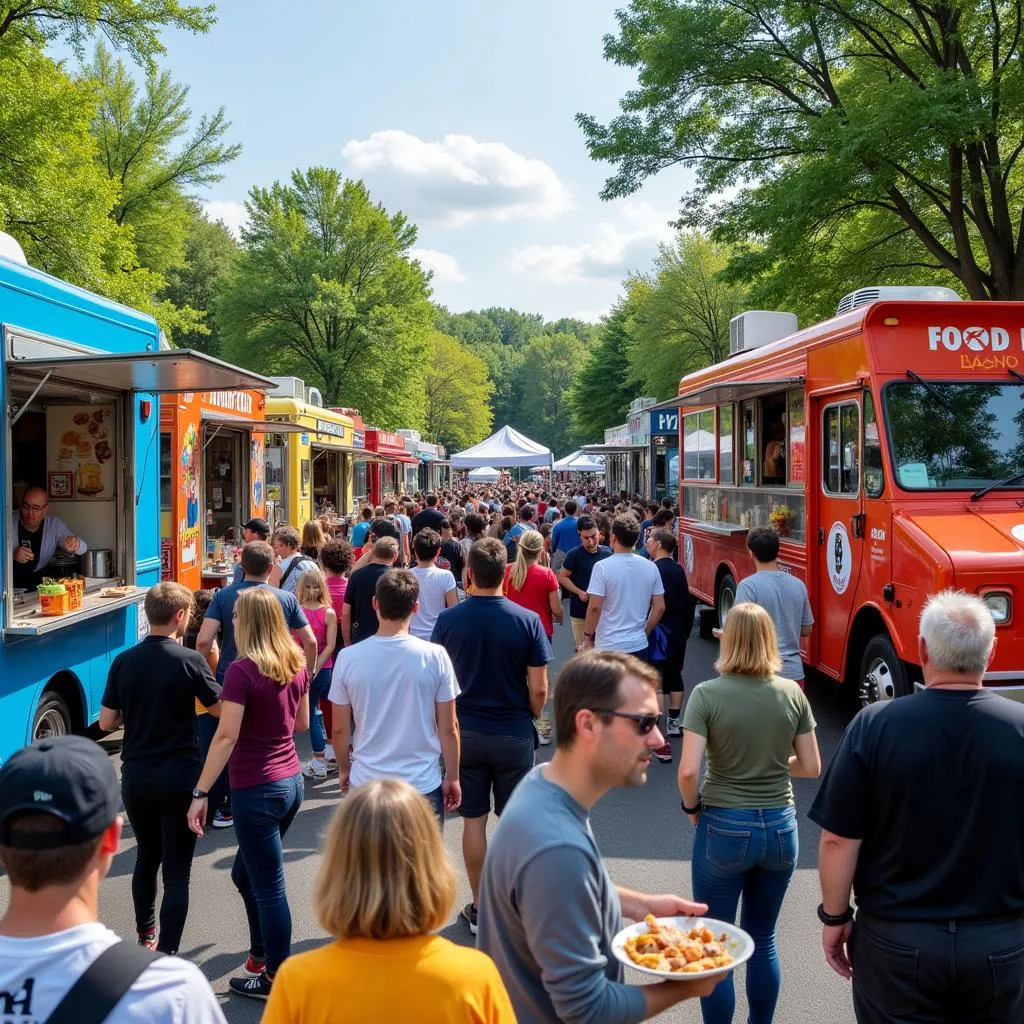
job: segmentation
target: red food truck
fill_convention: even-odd
[[[781,537],[780,566],[806,581],[815,618],[814,632],[803,641],[802,660],[843,684],[857,687],[864,703],[911,693],[921,678],[917,649],[918,616],[928,596],[950,586],[977,594],[987,603],[997,626],[997,653],[984,682],[1017,699],[1024,699],[1024,638],[1017,605],[1024,597],[1024,303],[962,302],[948,289],[870,289],[847,295],[834,319],[797,332],[791,314],[747,312],[731,322],[731,358],[682,378],[675,406],[680,409],[680,556],[695,594],[711,607],[701,612],[704,635],[730,611],[738,581],[754,570],[744,542],[749,528],[773,525]]]

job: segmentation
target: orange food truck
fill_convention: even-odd
[[[265,422],[265,393],[257,389],[163,395],[160,405],[161,578],[177,580],[193,590],[221,586],[232,576],[234,549],[244,544],[241,527],[250,517],[265,517],[264,464],[264,431],[272,426],[275,433],[292,428]]]
[[[711,607],[701,613],[702,636],[729,613],[738,580],[754,571],[744,540],[750,527],[773,525],[781,535],[780,567],[806,581],[816,622],[801,651],[804,662],[857,691],[864,704],[909,694],[921,680],[917,649],[917,620],[928,596],[950,586],[980,595],[996,622],[998,645],[985,684],[1024,700],[1024,571],[1024,303],[961,302],[951,289],[870,288],[847,295],[833,319],[798,332],[791,313],[743,313],[730,323],[730,359],[684,377],[672,406],[680,409],[680,556],[694,593]]]

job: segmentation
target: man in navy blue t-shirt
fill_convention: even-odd
[[[506,555],[504,544],[496,538],[484,538],[473,543],[468,556],[469,599],[440,613],[430,640],[446,648],[452,661],[461,692],[455,703],[461,732],[460,779],[462,792],[463,854],[474,900],[461,912],[476,935],[476,906],[487,843],[486,826],[492,798],[494,813],[499,816],[516,785],[533,768],[536,737],[533,720],[541,714],[547,699],[547,665],[553,657],[539,615],[502,597]]]
[[[600,533],[596,522],[591,516],[581,516],[576,523],[579,544],[569,550],[558,573],[559,582],[569,594],[569,606],[570,623],[573,631],[575,646],[579,647],[584,638],[588,596],[587,590],[594,566],[600,561],[613,555],[611,548],[600,544]]]

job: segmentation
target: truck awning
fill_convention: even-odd
[[[696,389],[682,393],[669,404],[661,403],[657,408],[711,405],[740,401],[753,398],[803,385],[806,380],[803,376],[766,380],[742,381],[720,381],[707,384]]]
[[[159,394],[252,389],[268,390],[276,386],[271,379],[192,350],[171,349],[136,353],[103,353],[42,358],[10,359],[8,368],[21,374],[79,387],[93,386],[113,390]]]
[[[201,417],[203,423],[213,425],[246,428],[255,432],[272,433],[300,433],[307,432],[308,428],[295,424],[262,419],[255,420],[250,418],[224,413],[211,412],[203,410]]]

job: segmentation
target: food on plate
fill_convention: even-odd
[[[87,462],[82,464],[79,469],[79,479],[78,494],[88,496],[94,495],[104,491],[101,467],[96,463]]]
[[[77,431],[66,431],[61,438],[61,442],[63,445],[74,446],[78,443],[80,436]]]
[[[108,435],[107,428],[101,424],[95,421],[91,421],[88,425],[87,429],[89,434],[96,439],[105,439]]]
[[[130,595],[135,591],[136,587],[126,585],[105,587],[100,590],[100,596],[106,598],[116,598]]]
[[[92,413],[92,420],[97,423],[103,422],[105,415],[106,410],[102,409],[98,409]]]
[[[652,915],[646,915],[645,922],[648,932],[625,939],[624,951],[637,966],[668,973],[697,973],[726,966],[732,963],[734,959],[727,949],[728,937],[724,932],[716,938],[713,932],[705,926],[699,925],[686,931],[661,923]]]
[[[73,422],[77,425],[81,426],[87,424],[90,418],[89,413],[85,412],[78,412],[73,417]]]
[[[58,461],[65,462],[71,461],[73,458],[76,450],[71,446],[67,445],[63,445],[58,449],[57,456]]]
[[[100,440],[96,443],[95,450],[96,457],[101,464],[110,459],[112,455],[112,449],[106,440]]]
[[[87,438],[83,438],[77,443],[76,450],[79,457],[87,458],[91,456],[93,449],[92,442]]]

